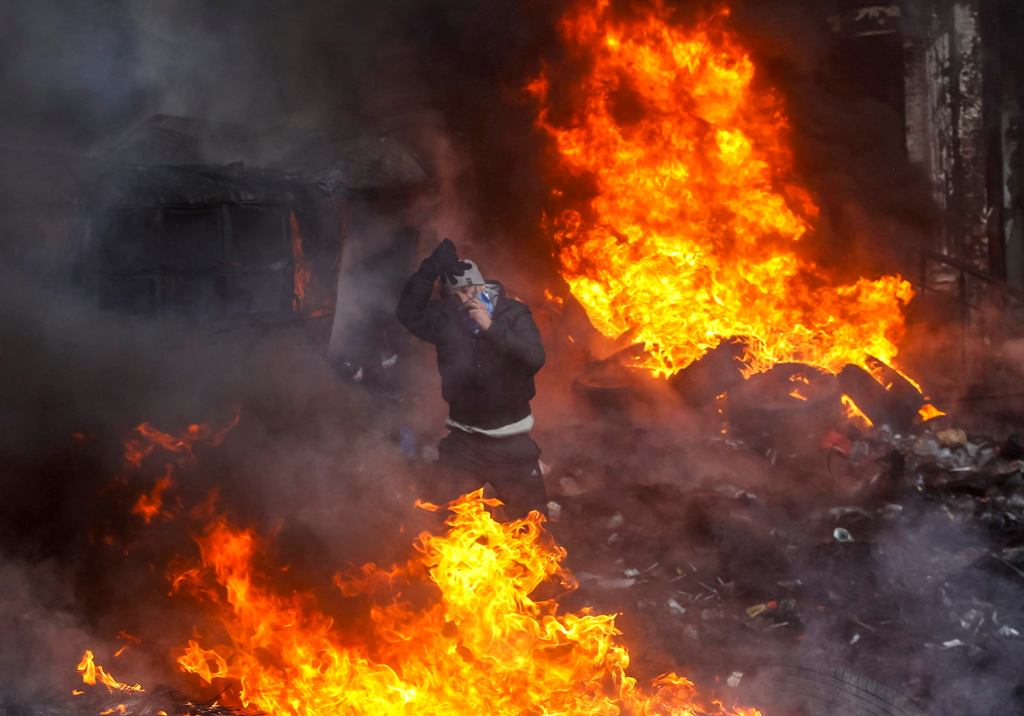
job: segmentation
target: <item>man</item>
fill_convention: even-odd
[[[436,346],[443,398],[449,403],[448,434],[439,444],[439,463],[457,479],[456,490],[465,491],[489,483],[511,512],[518,515],[533,509],[544,509],[546,498],[538,460],[541,451],[529,434],[534,422],[529,402],[536,395],[533,377],[545,362],[545,356],[538,329],[527,306],[506,296],[500,283],[486,281],[472,261],[460,261],[454,243],[445,238],[406,283],[397,308],[397,318],[414,335]],[[440,280],[441,300],[431,300],[434,282]]]

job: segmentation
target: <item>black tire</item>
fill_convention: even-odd
[[[743,680],[740,685],[741,703],[758,707],[765,716],[925,716],[924,712],[904,696],[880,683],[839,666],[826,664],[774,664],[765,666]]]

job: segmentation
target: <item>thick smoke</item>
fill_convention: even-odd
[[[2,253],[9,260],[0,297],[0,334],[4,343],[1,455],[3,512],[0,563],[6,585],[1,616],[11,626],[4,641],[0,689],[13,707],[71,685],[74,664],[87,645],[110,654],[121,629],[147,638],[155,684],[173,675],[171,634],[189,634],[188,609],[167,607],[163,574],[168,556],[194,554],[189,533],[200,526],[186,512],[215,492],[217,509],[264,534],[275,534],[280,560],[297,586],[328,593],[329,565],[398,558],[424,522],[411,508],[421,478],[396,448],[399,428],[413,426],[428,446],[440,426],[436,382],[427,354],[415,356],[408,396],[398,398],[340,380],[324,339],[297,328],[268,333],[258,328],[213,334],[172,318],[147,322],[99,310],[63,282],[65,256],[7,240]],[[190,116],[269,132],[286,146],[310,135],[396,134],[429,162],[439,188],[410,215],[423,245],[407,247],[398,278],[441,236],[451,235],[468,249],[514,239],[534,218],[500,199],[495,187],[529,183],[513,153],[493,149],[531,133],[526,107],[510,120],[507,97],[553,23],[520,14],[514,6],[488,7],[472,3],[171,2],[4,5],[0,143],[100,156],[130,128],[154,113]],[[179,519],[146,526],[129,509],[159,475],[159,461],[140,473],[125,468],[122,443],[143,420],[174,433],[197,421],[224,426],[237,411],[241,420],[217,451],[196,447],[198,464],[177,466],[167,502]],[[344,284],[341,307],[390,315],[397,297],[394,284],[375,275]],[[350,228],[350,240],[362,242],[345,260],[372,265],[377,238],[392,236],[384,216]],[[287,152],[268,143],[246,162],[274,161]],[[520,223],[502,226],[502,213],[478,210],[489,201]],[[491,153],[498,160],[470,167],[468,158]],[[395,275],[394,256],[384,256],[381,272]],[[2,196],[0,203],[18,205],[23,196]],[[208,161],[222,161],[213,146]]]
[[[215,510],[263,534],[275,534],[296,582],[310,588],[325,588],[322,564],[342,566],[349,560],[394,559],[409,540],[400,531],[417,532],[410,508],[417,491],[412,473],[393,445],[389,418],[371,396],[338,380],[321,351],[312,350],[301,329],[267,336],[258,331],[213,335],[173,321],[143,325],[78,304],[73,294],[52,295],[7,273],[2,304],[6,361],[3,387],[2,500],[3,569],[8,590],[3,601],[3,616],[16,628],[5,638],[4,660],[27,654],[48,668],[0,670],[4,694],[21,694],[65,684],[81,648],[107,645],[121,629],[152,640],[154,622],[179,623],[178,635],[188,634],[187,615],[165,614],[167,582],[162,577],[168,557],[194,555],[189,533],[201,530],[202,518],[189,518],[189,510],[216,494]],[[178,435],[193,421],[225,426],[237,411],[241,420],[217,451],[196,445],[196,465],[168,459],[176,468],[165,505],[177,518],[147,526],[129,511],[140,494],[150,491],[166,460],[159,455],[138,471],[127,467],[121,453],[124,441],[143,420]],[[65,640],[57,639],[58,625],[69,626]]]
[[[541,302],[542,289],[559,285],[537,218],[549,199],[545,181],[549,147],[533,126],[533,109],[520,88],[546,62],[563,60],[556,36],[557,4],[387,1],[375,3],[254,0],[56,3],[6,3],[0,11],[0,145],[48,147],[71,153],[101,152],[133,125],[158,112],[277,130],[286,144],[301,134],[390,133],[416,149],[434,178],[433,190],[398,221],[383,213],[352,216],[339,293],[340,314],[390,316],[403,275],[440,239],[449,235],[492,276],[531,302],[548,342],[549,365],[541,375],[538,415],[551,437],[543,458],[557,467],[578,462],[567,484],[587,491],[580,522],[637,519],[625,528],[633,561],[684,563],[697,547],[734,547],[745,556],[727,568],[742,571],[779,556],[761,552],[765,513],[731,505],[743,491],[776,497],[788,507],[767,514],[797,531],[809,505],[833,497],[807,493],[803,474],[781,482],[763,457],[676,442],[705,418],[675,410],[674,396],[659,384],[647,404],[597,420],[566,397],[575,369],[587,358],[565,341],[566,320]],[[0,651],[0,692],[25,702],[64,684],[84,646],[111,647],[119,630],[145,632],[155,613],[187,634],[189,619],[164,603],[163,560],[191,551],[188,520],[145,527],[129,513],[132,502],[157,476],[126,473],[120,448],[142,420],[173,432],[195,421],[225,425],[237,411],[241,421],[218,450],[197,449],[198,464],[180,468],[171,497],[182,501],[181,514],[217,489],[219,507],[241,522],[277,536],[279,554],[298,586],[326,591],[324,564],[395,559],[424,519],[410,507],[422,478],[397,449],[400,429],[412,427],[422,448],[433,443],[443,415],[429,349],[403,345],[408,364],[404,395],[373,391],[339,378],[337,363],[362,337],[337,335],[333,345],[298,328],[268,335],[256,329],[210,335],[174,318],[145,323],[100,310],[34,264],[30,276],[13,262],[0,279],[0,579],[6,586],[0,617],[10,627]],[[826,3],[763,3],[737,2],[734,21],[791,112],[799,172],[825,203],[818,245],[822,260],[881,271],[903,264],[934,227],[926,189],[901,152],[897,112],[885,99],[845,81],[861,72],[835,59]],[[921,540],[934,539],[931,519],[912,534],[884,534],[884,555],[864,566],[886,576],[917,560]],[[843,653],[850,635],[812,631],[806,651]],[[729,503],[729,517],[689,504],[694,487]],[[170,642],[151,645],[153,678],[168,679]],[[666,523],[675,543],[669,555],[644,552]],[[611,558],[605,533],[596,544],[579,546],[594,565]],[[673,3],[682,20],[704,11],[703,3]],[[387,244],[405,224],[416,230],[400,248]],[[282,156],[281,146],[267,146],[250,162]],[[812,584],[820,567],[807,563],[798,577]],[[689,640],[683,658],[698,660],[702,646]],[[575,320],[568,329],[582,339],[586,321]],[[1019,344],[1006,343],[1007,358],[1019,358]],[[126,569],[121,549],[140,557]]]

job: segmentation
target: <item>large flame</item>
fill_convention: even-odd
[[[787,141],[787,122],[777,95],[755,83],[755,62],[725,25],[729,11],[722,10],[695,28],[674,27],[660,2],[634,19],[613,19],[608,0],[587,0],[562,20],[562,34],[584,70],[569,94],[572,120],[552,108],[555,99],[564,104],[566,92],[552,90],[553,69],[528,85],[541,104],[537,123],[553,137],[562,170],[573,176],[592,178],[597,192],[590,201],[546,218],[564,278],[599,332],[611,337],[627,336],[648,349],[643,365],[657,375],[674,374],[726,338],[739,337],[748,343],[747,370],[755,373],[783,361],[801,361],[836,372],[848,363],[863,364],[867,354],[892,364],[903,328],[902,305],[913,296],[909,283],[895,275],[839,286],[817,266],[799,257],[794,247],[812,227],[818,211],[810,196],[792,177],[792,157]]]
[[[494,520],[487,508],[496,504],[477,491],[452,502],[446,535],[422,534],[416,543],[417,557],[388,571],[369,564],[352,576],[335,578],[344,595],[374,596],[368,634],[357,636],[337,629],[306,595],[279,594],[254,576],[252,565],[258,544],[254,535],[220,520],[199,540],[203,569],[216,582],[212,607],[222,625],[223,643],[212,643],[209,635],[190,640],[177,661],[181,668],[207,681],[234,688],[241,705],[273,714],[543,714],[758,714],[754,709],[730,710],[714,702],[701,706],[692,682],[674,674],[664,675],[645,691],[627,672],[629,657],[612,615],[560,612],[556,600],[536,597],[537,588],[570,587],[574,580],[561,565],[566,551],[551,542],[538,512],[507,524]]]
[[[174,558],[169,574],[173,595],[189,595],[203,605],[190,637],[182,637],[174,655],[180,669],[215,687],[219,703],[253,712],[310,716],[345,714],[463,714],[716,715],[759,716],[757,709],[729,708],[700,696],[689,679],[669,672],[643,688],[629,672],[630,658],[613,615],[563,611],[556,597],[576,587],[575,579],[562,565],[566,553],[544,528],[544,519],[537,511],[520,520],[501,522],[490,511],[502,504],[477,490],[448,504],[447,531],[419,535],[409,561],[386,569],[371,563],[334,578],[335,586],[355,604],[340,629],[312,595],[284,587],[273,577],[289,571],[268,566],[255,533],[212,515],[211,507],[189,511],[190,516],[209,520],[197,538],[200,558],[192,563]],[[200,440],[217,445],[239,420],[219,429],[194,424],[180,437],[141,425],[125,447],[130,467],[158,452],[187,461],[196,459],[191,447]],[[144,690],[141,685],[118,681],[94,661],[93,652],[87,649],[77,667],[85,684],[105,688],[120,699]],[[160,491],[155,488],[143,511],[147,524],[160,510]],[[130,700],[104,712],[135,713],[147,706]],[[121,632],[118,639],[138,646],[140,638]],[[436,512],[440,507],[420,502],[421,508]],[[149,450],[136,435],[153,444]]]

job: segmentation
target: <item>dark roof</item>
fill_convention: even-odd
[[[148,117],[95,154],[120,163],[150,165],[220,165],[253,160],[251,146],[257,138],[250,130],[238,125],[211,122],[192,118],[158,114]]]
[[[92,157],[0,147],[0,205],[37,206],[146,206],[236,203],[269,203],[288,204],[308,198],[348,195],[404,195],[419,190],[430,182],[429,176],[413,153],[393,136],[361,134],[342,137],[320,137],[295,131],[257,132],[241,126],[166,115],[153,115]]]
[[[416,190],[429,182],[430,178],[420,161],[408,147],[388,134],[355,131],[342,135],[317,135],[289,129],[258,131],[244,126],[192,118],[158,114],[146,119],[104,149],[100,155],[118,162],[137,165],[222,165],[242,162],[249,165],[269,167],[286,173],[319,177],[337,172],[335,180],[352,193],[402,193]]]
[[[0,146],[0,205],[13,206],[58,207],[202,205],[234,203],[292,204],[303,200],[327,197],[345,192],[338,178],[329,174],[315,176],[248,167],[241,164],[214,166],[148,166],[124,164],[108,160],[38,151],[25,151]]]

